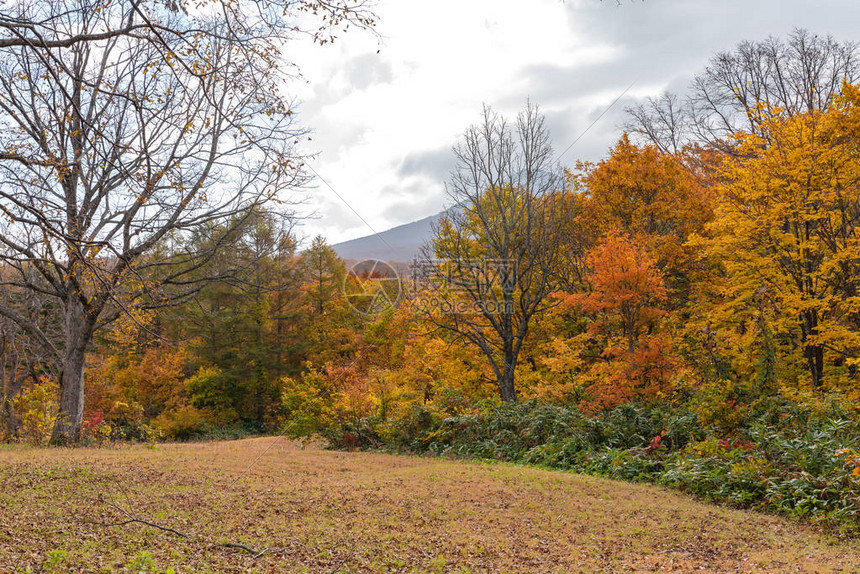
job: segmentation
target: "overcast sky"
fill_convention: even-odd
[[[290,88],[300,101],[300,121],[314,130],[306,149],[320,153],[311,165],[377,232],[439,212],[445,205],[444,183],[454,163],[451,148],[467,126],[477,121],[483,102],[513,117],[529,97],[543,109],[558,153],[568,147],[633,81],[633,87],[560,161],[568,167],[578,159],[600,160],[619,137],[625,106],[665,90],[682,91],[715,52],[733,48],[739,41],[763,39],[769,35],[785,37],[794,26],[852,41],[860,40],[860,3],[856,0],[635,0],[619,3],[613,0],[380,0],[377,8],[379,40],[366,33],[350,32],[332,46],[292,45],[288,55],[300,66],[305,82]],[[321,180],[316,182],[302,210],[317,214],[298,229],[304,237],[322,234],[332,243],[373,233]]]

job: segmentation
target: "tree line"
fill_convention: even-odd
[[[540,110],[531,103],[512,121],[487,107],[453,150],[457,163],[448,185],[451,206],[416,263],[424,272],[398,304],[358,314],[348,298],[353,289],[385,288],[348,269],[322,237],[299,251],[289,217],[274,208],[278,189],[292,189],[302,177],[291,148],[274,149],[271,100],[245,99],[220,84],[227,74],[200,84],[203,104],[163,82],[95,93],[83,79],[76,88],[110,140],[72,133],[82,105],[72,98],[61,119],[33,119],[35,123],[55,122],[58,141],[39,148],[23,126],[7,132],[3,168],[9,190],[31,190],[24,196],[0,193],[5,215],[0,292],[0,343],[7,436],[40,435],[52,424],[54,438],[114,436],[186,438],[225,427],[301,435],[373,420],[378,428],[418,407],[465,413],[478,401],[535,401],[570,405],[596,415],[624,404],[693,404],[702,420],[728,425],[764,395],[794,401],[837,400],[856,409],[860,330],[858,225],[860,221],[860,93],[856,46],[796,29],[788,38],[745,43],[715,56],[685,94],[666,94],[628,109],[626,130],[601,162],[558,166]],[[50,92],[28,80],[21,54],[43,62],[25,47],[11,46],[6,62],[26,77],[0,95],[7,122],[17,118],[14,97],[26,86],[29,102]],[[162,118],[166,127],[150,138],[151,122],[119,122],[130,109]],[[266,140],[254,163],[235,166],[228,155]],[[92,53],[76,61],[99,57],[106,76],[131,63]],[[187,143],[183,121],[209,126]],[[255,131],[226,120],[246,109]],[[197,101],[190,111],[170,98],[187,98]],[[142,103],[118,97],[118,92],[139,94]],[[221,148],[218,125],[232,144]],[[278,131],[285,146],[295,133]]]

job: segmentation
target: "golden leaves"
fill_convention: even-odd
[[[776,352],[783,364],[804,365],[811,355],[824,356],[817,368],[809,367],[815,385],[826,379],[841,380],[849,373],[843,359],[857,356],[860,349],[857,323],[850,317],[857,312],[853,292],[860,261],[856,220],[860,212],[860,198],[852,191],[860,180],[860,157],[857,153],[858,91],[848,84],[838,105],[828,110],[788,116],[761,109],[757,134],[742,133],[735,135],[737,157],[720,166],[715,220],[707,225],[707,237],[694,237],[690,245],[701,249],[704,255],[720,264],[723,276],[718,296],[703,303],[699,309],[721,329],[723,341],[747,338],[735,363],[742,373],[754,369],[760,353]],[[750,354],[750,344],[759,349]]]

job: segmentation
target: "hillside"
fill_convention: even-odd
[[[119,448],[44,449],[5,447],[0,453],[0,524],[0,571],[73,572],[608,572],[696,571],[743,572],[856,572],[860,565],[858,541],[837,541],[817,531],[782,518],[710,505],[665,489],[527,467],[379,454],[326,451],[273,436],[239,441],[126,446]]]
[[[406,263],[410,262],[418,255],[421,248],[432,236],[432,225],[444,215],[444,211],[437,214],[383,231],[378,234],[373,234],[333,245],[335,250],[342,259],[349,260],[359,260],[372,259],[390,262],[397,262]]]

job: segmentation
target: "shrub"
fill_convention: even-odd
[[[166,410],[153,421],[154,428],[163,433],[164,437],[170,440],[187,440],[201,437],[209,427],[204,413],[196,407],[186,403],[172,409]]]
[[[37,445],[47,444],[50,439],[52,430],[59,411],[58,397],[59,391],[59,384],[55,379],[43,376],[38,378],[35,382],[23,390],[16,399],[14,405],[15,410],[20,416],[21,421],[17,433],[19,440]]]

